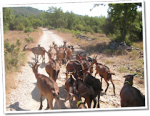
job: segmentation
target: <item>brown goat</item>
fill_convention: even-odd
[[[92,87],[83,82],[84,81],[80,79],[82,78],[78,77],[76,81],[76,89],[80,94],[87,93],[82,96],[85,98],[85,102],[87,103],[89,109],[90,107],[91,109],[91,103],[93,99],[94,103],[94,107],[96,104],[95,95],[94,91]]]
[[[67,60],[71,60],[72,54],[73,53],[71,48],[70,47],[69,45],[66,50],[66,56]]]
[[[65,83],[65,88],[67,91],[67,99],[69,99],[70,105],[70,107],[72,107],[72,103],[73,99],[72,95],[74,92],[74,87],[73,89],[75,81],[72,76],[72,74],[68,73],[70,74],[65,73],[66,75],[66,79],[67,79]],[[71,95],[71,93],[72,93],[72,94]]]
[[[37,86],[39,90],[40,98],[40,105],[39,110],[43,109],[42,108],[42,96],[44,96],[47,100],[48,104],[47,102],[47,109],[49,109],[49,105],[51,109],[53,109],[53,105],[52,102],[53,104],[53,99],[55,99],[57,103],[59,109],[60,109],[60,105],[59,94],[59,88],[56,82],[52,79],[51,79],[48,77],[42,74],[40,74],[38,73],[38,69],[39,65],[37,65],[37,61],[34,66],[33,64],[29,66],[32,67],[33,73],[34,73],[37,80]]]
[[[93,64],[94,62],[96,66],[96,71],[95,76],[96,78],[96,74],[99,74],[101,77],[101,82],[102,84],[102,79],[103,77],[105,81],[107,84],[107,88],[106,86],[105,93],[106,93],[109,86],[108,80],[109,81],[110,80],[113,86],[113,91],[115,96],[115,87],[112,80],[112,75],[115,75],[115,73],[112,73],[108,67],[100,63],[97,63],[96,56],[93,60]]]
[[[83,78],[82,66],[79,61],[74,60],[76,61],[71,60],[70,62],[69,60],[66,66],[66,70],[67,74],[70,72],[72,72],[74,77],[78,77],[77,74],[78,71],[78,75]]]
[[[25,45],[23,51],[31,51],[35,56],[35,62],[38,61],[38,57],[40,54],[43,59],[42,62],[45,62],[45,52],[46,52],[45,48],[41,47],[40,46],[31,48],[27,48],[27,45]]]
[[[60,67],[62,63],[63,60],[63,63],[66,63],[66,51],[62,48],[64,47],[59,47],[59,50],[57,50],[57,60],[59,61]]]
[[[124,85],[121,90],[120,93],[121,102],[120,100],[121,104],[121,107],[134,107],[141,106],[145,106],[145,96],[143,95],[142,94],[138,89],[132,86],[133,84],[133,79],[135,75],[136,74],[131,75],[128,75],[124,76],[125,80]]]
[[[47,64],[46,65],[45,69],[49,76],[50,77],[56,82],[56,81],[58,77],[59,71],[60,73],[60,68],[58,63],[53,59],[51,58]]]
[[[83,70],[88,70],[89,67],[89,71],[91,75],[93,72],[93,66],[90,66],[93,64],[87,60],[81,59],[80,62],[82,66],[82,70],[85,71]]]
[[[67,46],[66,43],[68,42],[64,41],[63,40],[64,45],[63,46],[64,50]]]
[[[51,45],[50,48],[47,53],[50,60],[51,58],[55,59],[56,53],[56,51]]]

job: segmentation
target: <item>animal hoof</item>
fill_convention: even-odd
[[[43,106],[41,106],[40,105],[39,110],[41,110]]]

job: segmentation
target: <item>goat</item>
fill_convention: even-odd
[[[58,51],[57,49],[57,60],[58,60],[61,67],[62,62],[63,60],[65,64],[66,62],[66,52],[61,46]]]
[[[85,75],[83,81],[87,84],[91,86],[94,90],[95,96],[99,97],[98,98],[98,103],[97,108],[99,108],[100,107],[99,102],[100,98],[100,94],[102,90],[102,86],[100,81],[101,80],[97,79],[90,74],[89,69],[89,67],[87,71],[84,71]],[[94,107],[95,109],[95,106]]]
[[[121,100],[120,99],[121,107],[132,107],[141,106],[145,106],[145,96],[143,95],[142,94],[138,89],[132,86],[133,84],[133,79],[135,75],[135,74],[131,75],[128,75],[124,76],[125,80],[124,84],[120,92],[120,96]]]
[[[94,105],[95,107],[96,103],[94,91],[92,87],[83,82],[84,81],[80,79],[82,78],[78,77],[76,81],[76,85],[75,86],[77,91],[81,94],[85,93],[87,93],[82,96],[85,98],[85,102],[87,103],[89,109],[90,107],[91,109],[91,105],[92,99],[94,101]]]
[[[72,76],[72,74],[68,73],[70,74],[65,73],[66,75],[67,80],[66,80],[65,84],[65,88],[67,91],[67,99],[69,99],[70,105],[71,108],[72,104],[73,99],[72,95],[74,92],[74,87],[73,89],[75,81]],[[69,77],[69,78],[68,79],[68,77]],[[72,94],[71,95],[71,93],[72,93]]]
[[[35,56],[35,62],[38,61],[38,57],[40,54],[43,59],[42,62],[45,62],[45,52],[46,52],[45,48],[41,47],[40,46],[31,48],[27,48],[27,45],[25,45],[23,51],[31,51]]]
[[[72,51],[73,52],[74,52],[74,48],[73,45],[70,45],[70,47]]]
[[[54,59],[56,55],[56,51],[51,45],[50,48],[47,53],[50,60],[52,57]]]
[[[88,67],[91,75],[93,72],[93,66],[90,66],[93,64],[91,63],[87,60],[83,59],[81,59],[80,62],[82,66],[82,69],[83,71],[88,69]]]
[[[66,43],[68,42],[64,41],[63,40],[64,45],[63,46],[64,50],[67,46]]]
[[[84,52],[79,52],[81,53],[77,53],[76,56],[76,60],[80,61],[81,59],[86,60],[87,60],[86,56],[84,55],[81,56],[80,54]]]
[[[96,57],[93,59],[93,65],[95,62],[96,67],[96,71],[95,76],[95,78],[97,73],[98,75],[98,72],[101,78],[101,82],[102,84],[102,79],[103,77],[105,81],[107,84],[107,88],[106,86],[105,93],[106,93],[109,86],[108,80],[109,81],[110,80],[113,86],[113,91],[115,96],[115,87],[112,80],[112,75],[115,75],[115,73],[111,72],[109,68],[106,66],[102,64],[97,62]]]
[[[67,74],[70,72],[74,72],[73,75],[75,77],[77,77],[77,71],[78,73],[79,71],[78,75],[81,77],[83,77],[82,66],[79,61],[74,60],[76,61],[72,60],[70,62],[69,60],[66,66],[66,70]]]
[[[56,83],[56,81],[58,77],[59,71],[60,73],[60,68],[58,63],[57,63],[52,57],[46,65],[45,69],[49,76],[49,77],[53,77],[52,78]]]
[[[69,45],[66,50],[66,56],[67,60],[71,60],[72,54],[73,53],[71,48],[70,47]]]
[[[29,66],[32,68],[33,73],[34,73],[37,80],[37,86],[39,90],[40,98],[40,105],[39,110],[43,109],[42,108],[42,96],[44,96],[47,100],[47,109],[49,109],[49,105],[51,109],[53,109],[53,105],[52,105],[54,97],[57,103],[58,108],[60,109],[60,105],[59,94],[59,88],[56,82],[52,79],[42,74],[40,74],[38,73],[38,69],[39,65],[37,65],[37,61],[34,66],[33,64]]]

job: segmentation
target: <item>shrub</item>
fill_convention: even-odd
[[[24,39],[26,40],[25,41],[28,43],[33,42],[33,38],[29,37]]]
[[[32,32],[32,29],[30,27],[26,27],[28,28],[25,28],[24,32],[27,33],[28,32]]]
[[[23,24],[20,23],[17,28],[17,30],[22,31],[24,28]]]
[[[16,44],[11,44],[8,42],[8,38],[4,43],[4,48],[5,48],[4,52],[5,66],[5,71],[10,72],[18,70],[20,65],[23,65],[25,60],[25,53],[23,53],[20,49],[20,47],[21,43],[19,39],[18,41],[17,39]]]
[[[54,27],[50,26],[47,27],[49,31],[51,29],[52,30],[56,29]]]

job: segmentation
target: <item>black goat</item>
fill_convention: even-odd
[[[125,80],[124,85],[121,90],[120,93],[121,102],[120,100],[121,104],[121,107],[132,107],[141,106],[145,106],[145,96],[143,95],[142,94],[138,89],[132,86],[133,84],[133,79],[135,75],[136,74],[131,75],[128,75],[124,76]]]
[[[98,98],[98,103],[97,108],[101,107],[100,106],[99,104],[100,94],[102,90],[102,85],[99,79],[97,79],[91,75],[89,71],[84,72],[85,74],[85,75],[84,79],[83,79],[85,83],[91,86],[94,90],[95,96],[99,97]],[[93,106],[94,109],[96,104]]]

